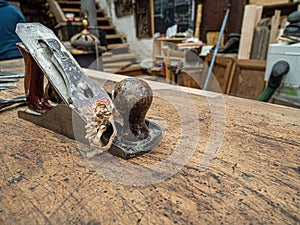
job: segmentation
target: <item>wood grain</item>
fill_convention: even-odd
[[[229,95],[245,98],[252,99],[257,99],[265,89],[265,84],[264,77],[266,65],[266,61],[262,60],[245,60],[237,59],[239,60],[234,60],[230,78],[228,82],[227,90]]]
[[[215,158],[208,168],[202,171],[199,165],[211,134],[212,116],[210,105],[215,99],[216,95],[198,90],[183,88],[184,91],[191,90],[194,94],[189,95],[193,102],[200,122],[198,126],[201,132],[195,151],[186,165],[174,175],[164,181],[147,186],[133,187],[114,182],[110,177],[105,177],[80,154],[78,144],[72,140],[17,118],[17,111],[25,108],[10,109],[1,113],[0,170],[0,224],[7,224],[299,224],[300,190],[299,143],[300,110],[266,103],[226,96],[224,100],[226,107],[226,120],[217,124],[225,123],[226,131],[223,141]],[[150,119],[159,118],[167,124],[164,137],[160,145],[149,154],[127,161],[115,159],[126,164],[144,166],[158,162],[174,151],[174,147],[181,132],[178,114],[173,113],[174,107],[163,99],[156,97],[148,115]],[[0,91],[1,98],[22,94],[23,85],[21,80],[18,88],[8,92]],[[21,62],[0,62],[0,67],[13,70],[20,68]],[[98,76],[102,73],[85,70],[91,75]],[[95,162],[103,160],[101,154]],[[169,96],[175,101],[179,96]],[[115,175],[122,177],[122,173]]]

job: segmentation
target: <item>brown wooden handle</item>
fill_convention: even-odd
[[[24,84],[26,100],[29,109],[39,112],[43,113],[52,108],[48,101],[45,97],[44,90],[44,75],[43,73],[26,48],[22,43],[17,43],[17,46],[19,50],[23,56],[25,65],[25,71]]]
[[[123,128],[121,132],[121,138],[129,142],[143,140],[149,136],[149,130],[145,122],[146,114],[150,107],[153,99],[153,95],[152,90],[148,84],[144,81],[139,79],[133,78],[129,78],[121,81],[115,85],[112,96],[116,108],[120,113],[123,118]]]

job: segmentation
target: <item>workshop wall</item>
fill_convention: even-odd
[[[152,55],[152,51],[153,43],[152,38],[148,38],[138,39],[136,36],[137,31],[136,33],[135,16],[133,12],[131,15],[129,15],[121,17],[117,17],[115,11],[115,5],[113,0],[95,0],[99,2],[101,8],[105,10],[108,18],[109,16],[112,20],[112,24],[116,27],[117,31],[121,33],[125,36],[127,41],[130,45],[135,46],[132,48],[134,52],[139,60],[147,59],[151,59]]]
[[[134,16],[132,15],[119,18],[116,18],[115,14],[114,13],[114,4],[112,5],[113,9],[113,15],[111,16],[112,20],[112,23],[116,26],[118,31],[125,34],[126,37],[128,42],[134,41],[137,40],[136,37],[136,30],[134,20]]]
[[[95,0],[99,2],[101,8],[105,10],[108,18],[109,16],[112,20],[112,24],[116,26],[117,30],[121,33],[124,34],[128,42],[136,41],[137,40],[136,35],[135,18],[133,13],[130,15],[125,16],[121,17],[117,17],[116,14],[115,9],[115,5],[113,0]]]

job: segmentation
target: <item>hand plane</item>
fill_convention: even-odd
[[[117,83],[111,95],[102,88],[91,81],[85,74],[77,62],[51,30],[39,23],[21,23],[17,25],[16,32],[22,41],[16,45],[24,57],[25,67],[24,87],[28,109],[18,112],[19,117],[76,140],[91,147],[86,154],[87,157],[93,157],[103,151],[107,150],[112,154],[128,159],[148,152],[154,148],[161,142],[162,132],[158,125],[145,119],[146,114],[152,102],[152,91],[147,83],[138,79],[130,78]],[[48,82],[46,90],[44,85],[44,75]]]

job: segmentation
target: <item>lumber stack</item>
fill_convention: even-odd
[[[272,44],[280,42],[280,38],[282,31],[288,23],[285,22],[288,15],[294,11],[296,11],[299,3],[291,3],[287,0],[263,1],[253,0],[249,2],[254,4],[245,5],[245,7],[242,26],[241,31],[241,36],[238,57],[238,59],[251,59],[266,60],[268,48],[269,44]]]

